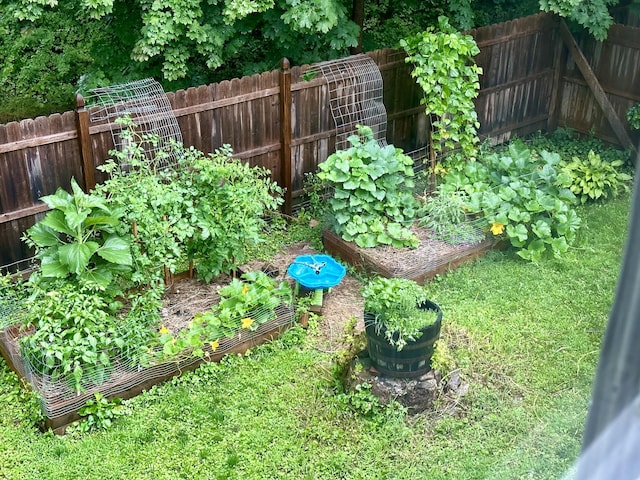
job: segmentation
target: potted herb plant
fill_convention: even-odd
[[[435,341],[439,338],[442,319],[442,312],[439,306],[428,298],[424,287],[409,279],[376,277],[363,287],[365,335],[369,354],[374,366],[383,374],[395,377],[408,377],[419,376],[430,370],[430,363]]]

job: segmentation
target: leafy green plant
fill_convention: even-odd
[[[640,103],[636,103],[630,107],[629,107],[626,113],[627,120],[631,128],[636,129],[640,129]]]
[[[149,281],[157,278],[163,265],[173,272],[190,260],[194,261],[198,276],[207,281],[224,272],[229,272],[246,261],[248,252],[255,244],[263,241],[263,231],[266,226],[266,216],[282,203],[282,189],[269,179],[269,170],[252,166],[233,158],[231,148],[226,146],[208,155],[195,149],[176,144],[171,147],[179,160],[177,166],[158,171],[145,155],[145,146],[158,140],[151,135],[136,135],[134,123],[123,118],[124,129],[121,134],[127,146],[122,152],[112,152],[115,158],[102,167],[111,177],[96,189],[107,196],[109,204],[122,211],[129,229],[135,224],[136,240],[133,245],[136,279]]]
[[[58,281],[47,283],[45,289],[34,287],[32,295],[26,305],[27,309],[23,321],[23,328],[34,331],[20,338],[21,354],[29,363],[34,372],[44,375],[49,375],[54,380],[69,378],[74,389],[79,392],[84,390],[83,382],[89,377],[99,384],[107,379],[112,362],[112,354],[125,343],[120,333],[115,315],[116,310],[123,305],[113,301],[103,293],[76,283]]]
[[[420,197],[421,202],[417,216],[419,225],[430,229],[432,237],[453,245],[478,243],[485,238],[485,234],[468,217],[466,211],[466,193],[461,191],[447,191],[440,188],[430,195],[426,194]]]
[[[116,227],[121,221],[121,212],[109,208],[103,198],[97,195],[84,193],[73,178],[71,184],[73,195],[59,188],[55,194],[40,198],[52,209],[45,217],[26,232],[24,239],[28,245],[36,249],[36,258],[40,259],[41,275],[46,278],[61,278],[74,277],[80,281],[93,283],[104,289],[112,282],[114,275],[129,271],[132,263],[129,237],[116,233]]]
[[[406,346],[407,342],[419,339],[422,334],[420,330],[432,324],[438,319],[438,311],[422,308],[422,304],[428,299],[426,290],[414,281],[409,279],[376,277],[365,285],[362,291],[365,313],[369,314],[367,321],[372,323],[378,333],[383,333],[390,344],[400,351]]]
[[[283,304],[292,304],[292,294],[290,286],[285,282],[278,283],[262,271],[243,273],[242,279],[234,278],[230,284],[220,289],[220,301],[209,310],[196,315],[188,328],[174,336],[169,330],[164,327],[160,330],[160,341],[163,355],[170,357],[191,348],[196,356],[206,355],[202,347],[208,343],[214,352],[218,347],[220,339],[231,338],[245,330],[254,331],[262,324],[276,317],[276,308]]]
[[[468,196],[467,208],[472,213],[480,215],[486,220],[485,227],[497,236],[505,235],[513,246],[518,249],[517,254],[523,258],[532,261],[539,261],[544,253],[549,251],[558,256],[567,251],[581,222],[574,208],[576,197],[570,188],[573,179],[560,169],[560,158],[558,154],[542,151],[536,156],[521,142],[517,141],[510,144],[507,152],[486,154],[479,161],[452,163],[443,178],[442,188],[447,191],[464,191]]]
[[[121,235],[134,233],[132,247],[133,281],[135,285],[146,285],[162,278],[164,266],[174,273],[187,262],[187,242],[195,234],[195,227],[190,222],[189,210],[192,206],[187,202],[184,185],[174,179],[175,173],[170,170],[158,171],[146,156],[145,151],[149,146],[154,147],[157,139],[150,135],[138,135],[131,119],[125,117],[116,121],[123,126],[120,134],[125,146],[121,151],[115,150],[111,151],[112,158],[99,168],[110,177],[95,188],[95,193],[103,196],[109,207],[122,213],[122,222],[117,228]]]
[[[108,399],[101,392],[96,392],[93,399],[87,401],[83,407],[79,409],[78,414],[84,419],[73,426],[73,428],[82,433],[86,433],[110,428],[116,418],[126,414],[121,398]]]
[[[261,233],[266,224],[265,217],[269,211],[274,211],[282,202],[282,189],[268,178],[270,172],[264,168],[254,167],[233,158],[231,149],[227,146],[210,155],[206,155],[192,148],[182,150],[178,168],[169,178],[184,185],[184,194],[183,205],[187,208],[183,218],[193,227],[194,231],[187,244],[188,257],[195,261],[198,275],[207,281],[221,273],[230,271],[246,261],[249,245],[264,241]]]
[[[418,239],[408,228],[413,223],[416,212],[417,202],[413,196],[413,160],[393,145],[380,146],[374,138],[370,127],[358,126],[359,135],[349,136],[350,148],[338,151],[329,156],[326,161],[320,164],[317,176],[333,190],[333,195],[328,201],[335,232],[347,241],[354,241],[359,247],[368,248],[383,245],[391,245],[395,247],[417,247]]]
[[[459,146],[467,157],[471,159],[476,157],[476,146],[479,141],[477,134],[479,124],[473,100],[479,94],[479,77],[483,70],[474,63],[474,56],[478,54],[479,50],[473,37],[456,31],[445,16],[440,16],[438,20],[438,28],[430,27],[421,33],[401,40],[400,44],[407,54],[406,61],[413,64],[412,76],[425,93],[421,101],[426,108],[426,113],[432,117],[432,148],[439,153],[445,148],[449,150]]]
[[[633,177],[617,169],[623,165],[623,160],[617,160],[610,162],[600,159],[602,158],[591,149],[585,159],[574,156],[570,162],[564,162],[562,165],[562,170],[568,173],[572,180],[571,190],[579,199],[583,203],[617,196],[620,190],[629,191],[629,187],[628,183]]]

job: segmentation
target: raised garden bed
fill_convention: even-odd
[[[501,247],[501,243],[492,238],[488,237],[478,243],[472,244],[451,245],[442,241],[431,238],[428,230],[416,227],[411,228],[421,241],[416,249],[390,247],[386,246],[366,249],[358,247],[355,243],[345,241],[330,230],[323,230],[323,243],[326,251],[330,254],[341,259],[345,262],[368,273],[373,273],[389,278],[397,277],[410,279],[422,283],[432,279],[437,275],[456,268],[463,263],[474,260],[492,249]]]
[[[189,370],[193,370],[204,362],[218,361],[227,354],[241,354],[256,346],[275,339],[295,322],[294,307],[286,305],[281,305],[275,309],[275,318],[262,324],[254,331],[244,329],[232,338],[220,339],[215,352],[209,344],[203,346],[204,356],[196,356],[187,351],[168,360],[158,360],[143,367],[121,358],[112,358],[107,380],[99,384],[86,385],[84,393],[78,394],[66,379],[53,380],[50,376],[37,374],[27,361],[20,355],[19,339],[28,332],[21,331],[17,323],[0,330],[0,353],[11,369],[29,384],[39,396],[43,413],[45,417],[45,428],[50,429],[59,434],[63,433],[68,425],[81,418],[77,411],[98,392],[109,398],[118,397],[124,399],[130,398],[155,385]],[[167,293],[163,310],[163,319],[173,331],[177,331],[192,319],[195,310],[203,311],[216,301],[215,286],[202,284],[201,288],[195,287],[199,282],[188,278],[177,281]]]

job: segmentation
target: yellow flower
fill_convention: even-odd
[[[242,294],[246,294],[247,293],[249,289],[248,285],[244,285],[243,289],[242,290]]]
[[[490,229],[491,232],[495,235],[499,235],[503,233],[504,231],[505,225],[500,223],[496,221],[494,221]]]
[[[169,333],[169,331],[166,326],[163,325],[160,329],[159,333],[162,335]]]
[[[253,323],[254,321],[252,318],[248,317],[247,318],[243,318],[241,321],[241,325],[243,329],[249,329]]]
[[[215,341],[211,342],[210,341],[210,346],[213,352],[215,352],[217,349],[219,345],[219,340],[216,339]]]

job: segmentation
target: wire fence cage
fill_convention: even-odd
[[[130,142],[128,138],[122,135],[122,125],[117,122],[119,118],[130,117],[135,126],[135,132],[141,139],[147,136],[155,137],[158,141],[150,142],[144,142],[145,155],[157,169],[163,169],[176,164],[178,159],[176,149],[172,148],[175,143],[182,144],[183,140],[180,128],[167,96],[161,85],[154,79],[149,78],[141,80],[92,89],[86,99],[87,105],[90,112],[90,121],[94,123],[107,122],[110,128],[115,148],[120,151],[125,151]]]
[[[106,397],[131,397],[130,391],[135,392],[195,367],[206,361],[215,361],[232,352],[241,353],[275,336],[295,322],[294,306],[284,303],[271,311],[261,307],[249,313],[250,317],[268,319],[254,330],[240,329],[231,337],[220,338],[216,343],[205,343],[202,347],[202,354],[196,356],[191,348],[171,357],[163,356],[161,347],[148,348],[143,345],[131,351],[114,348],[105,352],[109,358],[108,363],[91,368],[85,366],[80,390],[74,382],[73,373],[64,371],[62,365],[52,364],[45,351],[38,355],[25,355],[21,347],[21,340],[32,333],[33,329],[22,326],[27,304],[15,293],[16,289],[9,286],[0,289],[0,352],[10,365],[33,389],[39,397],[42,410],[46,418],[54,421],[75,413],[99,392]],[[187,304],[194,302],[192,297],[185,297],[182,302],[173,304],[170,308],[177,312],[187,310]],[[219,295],[208,295],[207,300],[212,306],[219,301]],[[160,324],[148,326],[154,330],[160,328]],[[123,324],[122,329],[129,328]]]
[[[319,74],[324,78],[328,86],[331,112],[335,123],[336,133],[335,149],[341,150],[349,147],[348,137],[357,132],[357,125],[369,126],[373,131],[375,139],[382,145],[386,145],[387,114],[383,101],[383,79],[378,67],[371,57],[364,54],[360,54],[341,59],[317,63],[312,65],[308,71],[308,75]]]

